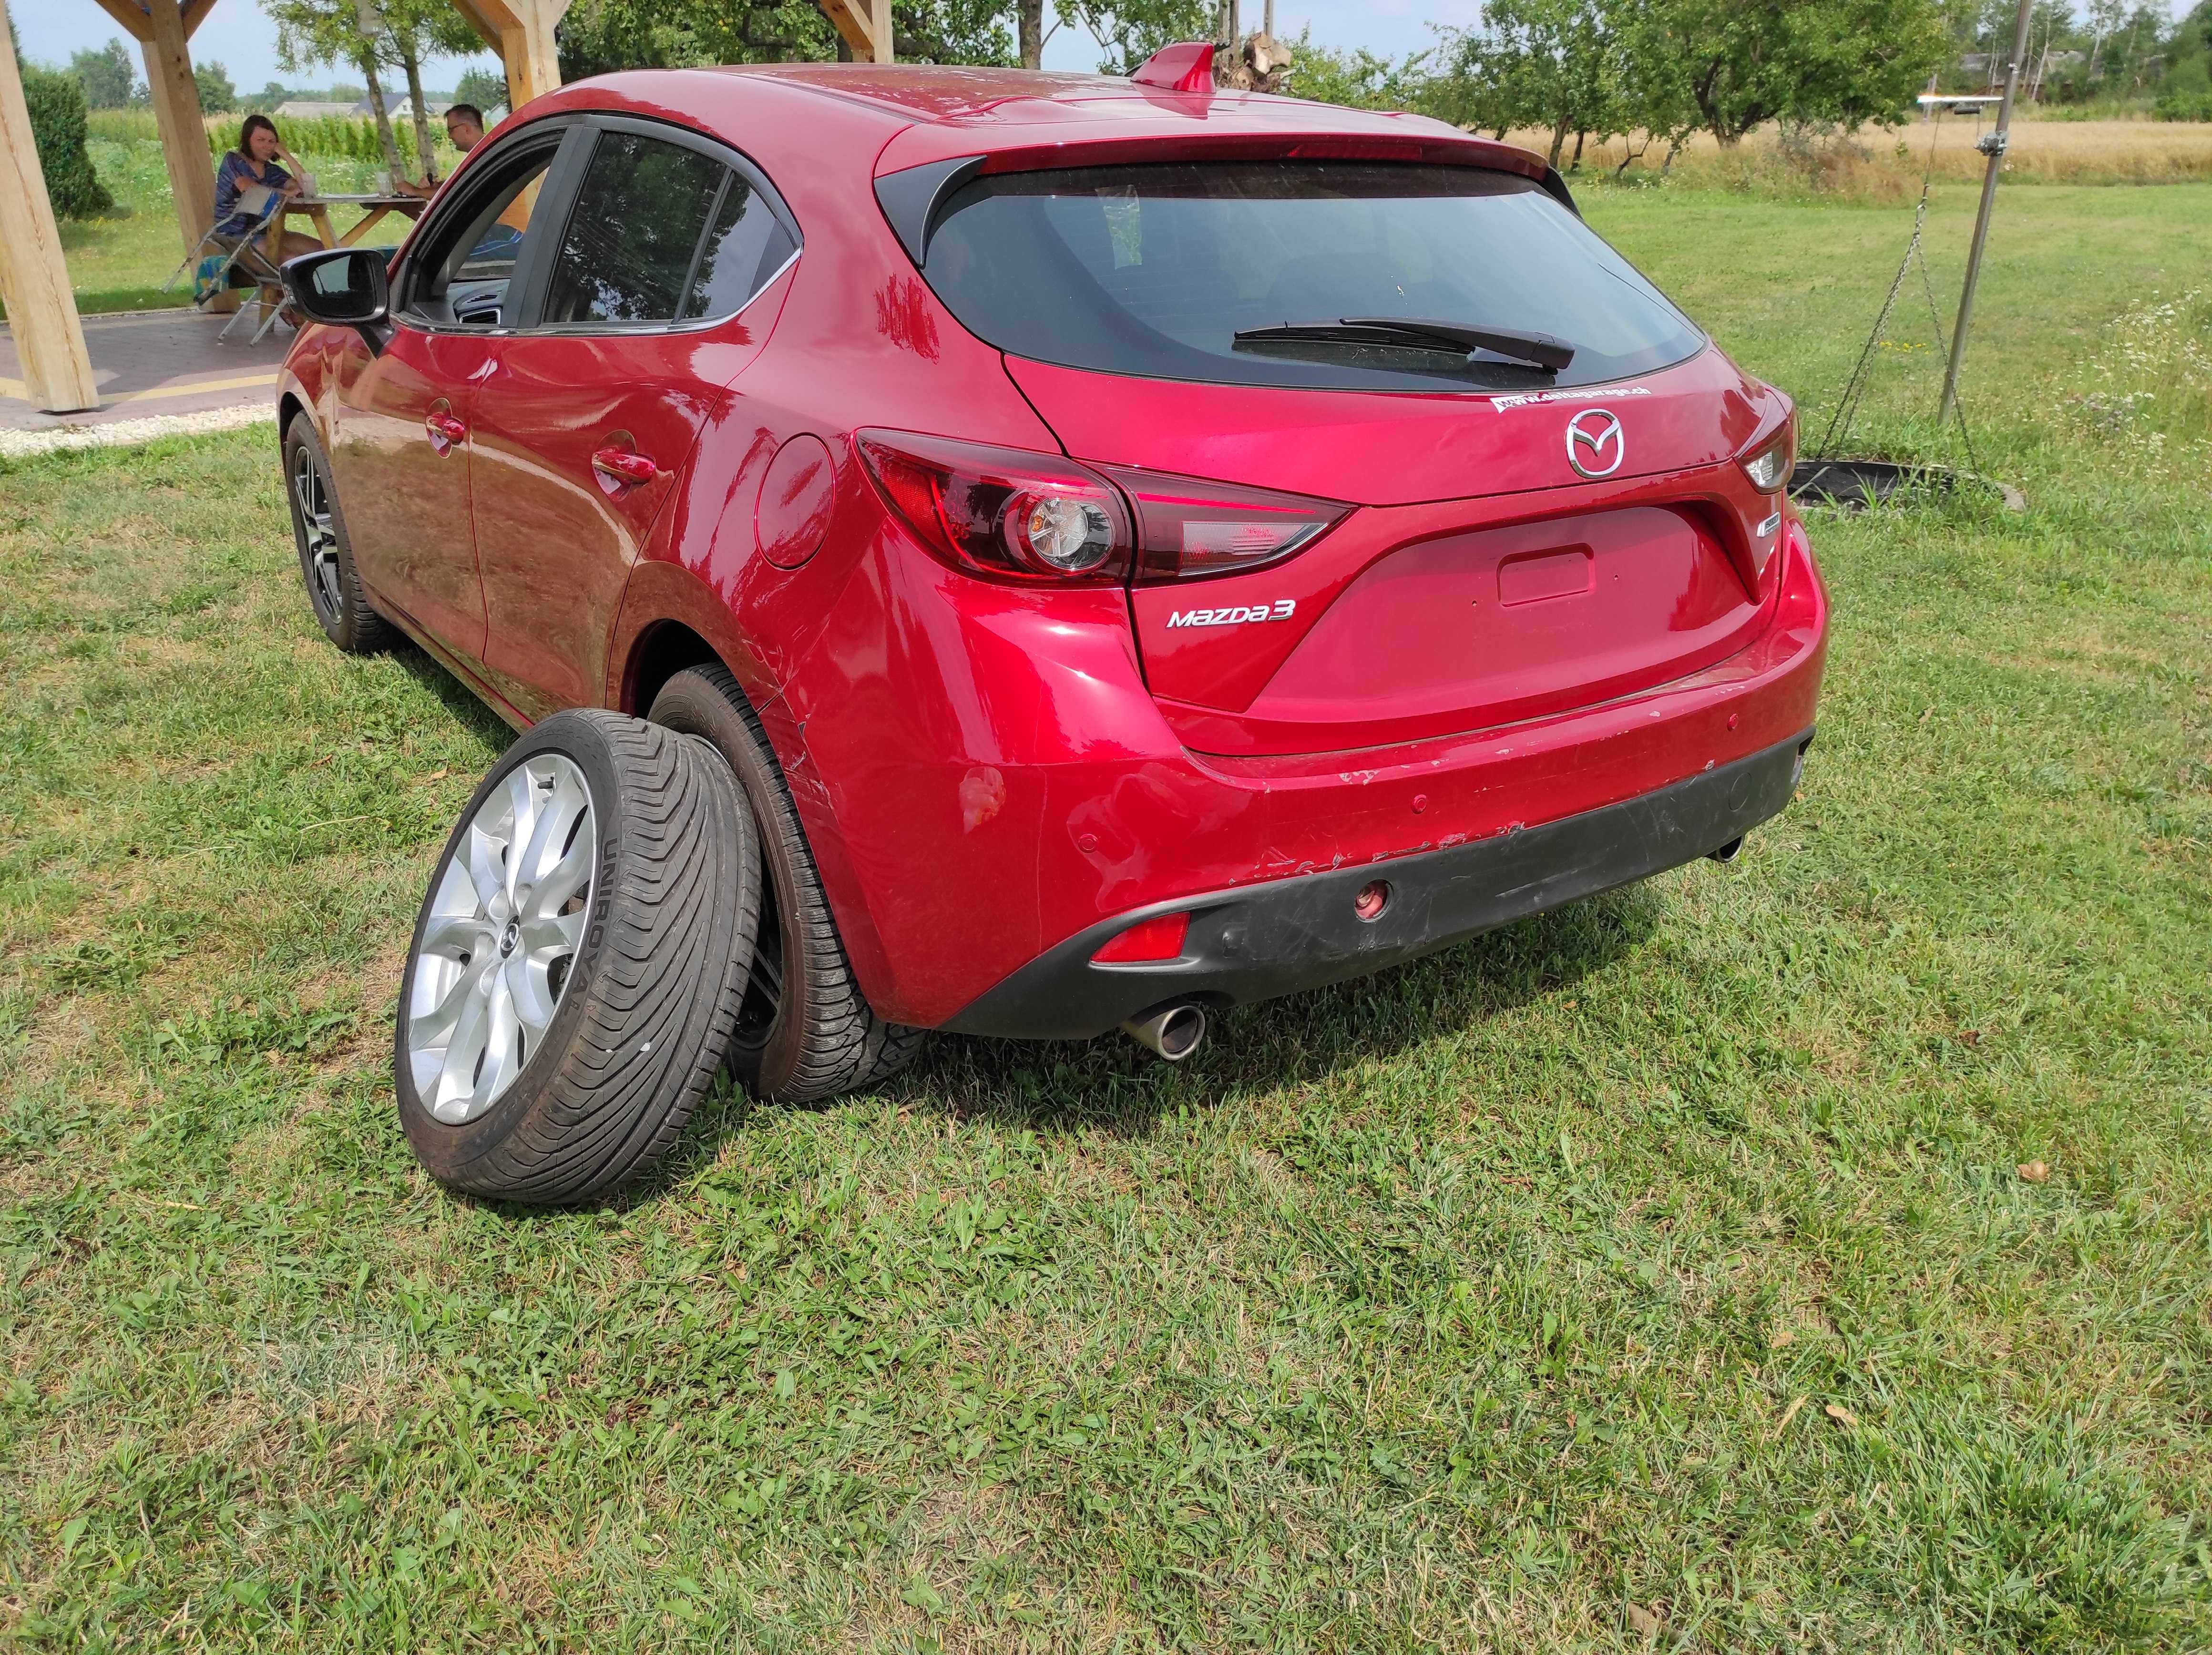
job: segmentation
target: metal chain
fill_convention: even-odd
[[[1832,444],[1841,435],[1847,435],[1859,401],[1863,395],[1865,370],[1893,310],[1921,240],[1928,201],[1929,187],[1924,181],[1911,241],[1865,344],[1844,390],[1817,450],[1809,458],[1817,459],[1834,458]]]
[[[1866,369],[1899,298],[1905,276],[1917,259],[1935,330],[1938,355],[1948,355],[1948,343],[1923,246],[1926,216],[1932,185],[1933,167],[1943,112],[1942,105],[1935,106],[1930,143],[1911,236],[1887,296],[1815,452],[1808,458],[1813,460],[1835,458],[1834,444],[1847,437],[1866,388]],[[1971,470],[1979,470],[1962,409],[1955,410],[1960,437]]]

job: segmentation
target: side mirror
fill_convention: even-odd
[[[357,329],[374,351],[380,347],[390,301],[386,270],[387,251],[342,247],[300,256],[286,262],[281,269],[285,288],[295,307],[312,320]]]

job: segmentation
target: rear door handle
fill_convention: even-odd
[[[425,417],[425,427],[434,446],[441,443],[450,447],[464,441],[467,434],[467,427],[462,420],[448,412],[433,411]]]
[[[624,484],[639,484],[652,482],[658,473],[656,464],[649,456],[629,450],[605,446],[594,452],[592,460],[594,470],[617,482]]]

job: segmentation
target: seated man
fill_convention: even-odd
[[[481,142],[484,136],[483,116],[476,106],[459,102],[447,108],[444,118],[448,136],[456,149],[465,155]],[[397,192],[427,199],[441,186],[434,178],[420,184],[402,179],[394,179],[394,188]]]

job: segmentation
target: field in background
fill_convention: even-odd
[[[1938,181],[1980,183],[1986,162],[1975,148],[1975,119],[1946,113],[1941,122],[1910,123],[1893,130],[1867,128],[1855,135],[1815,135],[1791,142],[1773,125],[1759,129],[1732,149],[1723,149],[1709,132],[1693,135],[1667,168],[1668,145],[1635,136],[1585,146],[1576,186],[1619,176],[1622,184],[1647,185],[1658,182],[1664,167],[1667,185],[1767,194],[1823,193],[1889,201],[1917,196],[1923,176],[1931,172]],[[2212,180],[2212,124],[2130,119],[2091,120],[2015,119],[2003,178],[2013,184],[2141,185]],[[1549,130],[1510,132],[1508,138],[1542,154],[1549,151]],[[1562,166],[1572,156],[1571,135]]]
[[[651,1185],[602,1209],[533,1215],[455,1201],[418,1173],[393,1123],[386,1069],[398,958],[441,836],[507,733],[417,655],[349,661],[323,643],[302,599],[265,432],[0,467],[0,1634],[30,1649],[1844,1649],[1951,1655],[2212,1646],[2212,298],[2201,292],[2212,189],[2035,189],[2005,201],[1966,389],[1980,462],[2027,491],[2024,515],[1972,505],[1814,522],[1838,617],[1821,729],[1797,803],[1724,870],[1705,863],[1364,983],[1238,1012],[1179,1070],[1115,1041],[1030,1048],[948,1038],[881,1094],[787,1111],[718,1097]],[[1888,286],[1911,214],[1705,191],[1591,191],[1590,217],[1749,366],[1799,395],[1815,433]],[[1932,452],[1933,343],[1909,316],[1884,340],[1864,431],[1892,452]],[[1954,292],[1972,191],[1940,187],[1931,256]]]

